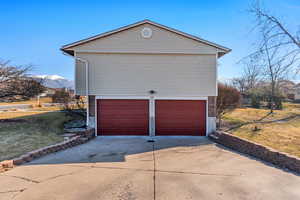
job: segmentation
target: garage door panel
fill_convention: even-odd
[[[206,105],[205,101],[197,100],[155,100],[155,115],[156,135],[187,135],[204,136],[206,133]]]
[[[99,135],[149,135],[149,100],[135,100],[113,99],[102,99],[97,101],[98,108],[97,123],[97,130]]]

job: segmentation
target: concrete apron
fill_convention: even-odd
[[[0,199],[62,199],[67,200],[72,199],[147,199],[258,199],[300,199],[300,177],[273,167],[264,163],[228,150],[214,144],[205,137],[173,136],[146,137],[124,136],[106,136],[97,138],[85,144],[53,154],[41,158],[7,172],[0,174]],[[153,138],[155,142],[146,141]]]

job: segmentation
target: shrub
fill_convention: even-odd
[[[218,86],[217,108],[217,116],[219,120],[219,124],[218,124],[220,127],[221,118],[225,113],[239,106],[240,104],[241,96],[239,91],[235,88],[231,86],[219,83]]]
[[[251,107],[256,108],[260,108],[261,106],[261,101],[259,96],[254,94],[252,95],[251,96]]]
[[[273,96],[273,109],[280,110],[284,109],[283,108],[282,101],[282,97],[275,96],[274,98]],[[270,110],[271,109],[272,103],[271,99],[270,97],[267,105],[267,106]]]

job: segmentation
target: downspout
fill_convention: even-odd
[[[76,56],[75,52],[74,51],[74,56],[75,60],[81,61],[81,62],[85,63],[85,69],[86,79],[85,77],[86,81],[86,93],[87,101],[86,105],[87,107],[87,111],[86,126],[89,126],[89,95],[88,97],[89,93],[89,72],[88,68],[89,64],[87,60],[77,57]],[[64,52],[63,53],[63,54],[69,56],[73,58],[72,56]]]
[[[89,125],[89,67],[88,69],[89,64],[87,60],[80,58],[75,56],[75,59],[80,61],[84,63],[85,63],[85,69],[86,79],[85,77],[86,81],[86,91],[87,103],[86,102],[87,109],[86,107],[87,111],[87,115],[86,122],[87,128]]]

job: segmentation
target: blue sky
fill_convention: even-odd
[[[180,1],[140,1],[99,1],[54,0],[50,1],[16,0],[2,0],[0,6],[0,59],[5,60],[11,60],[13,64],[34,64],[33,74],[56,74],[73,80],[74,75],[74,63],[73,59],[62,54],[59,49],[63,45],[97,34],[142,20],[146,18],[217,43],[232,49],[232,52],[220,59],[219,77],[223,79],[239,76],[242,70],[242,66],[236,63],[243,57],[251,53],[255,39],[255,33],[251,32],[254,22],[247,9],[253,0],[222,0],[216,1],[202,0],[194,1],[190,0]],[[275,14],[283,19],[288,27],[295,27],[300,24],[300,0],[264,0],[265,6]]]

